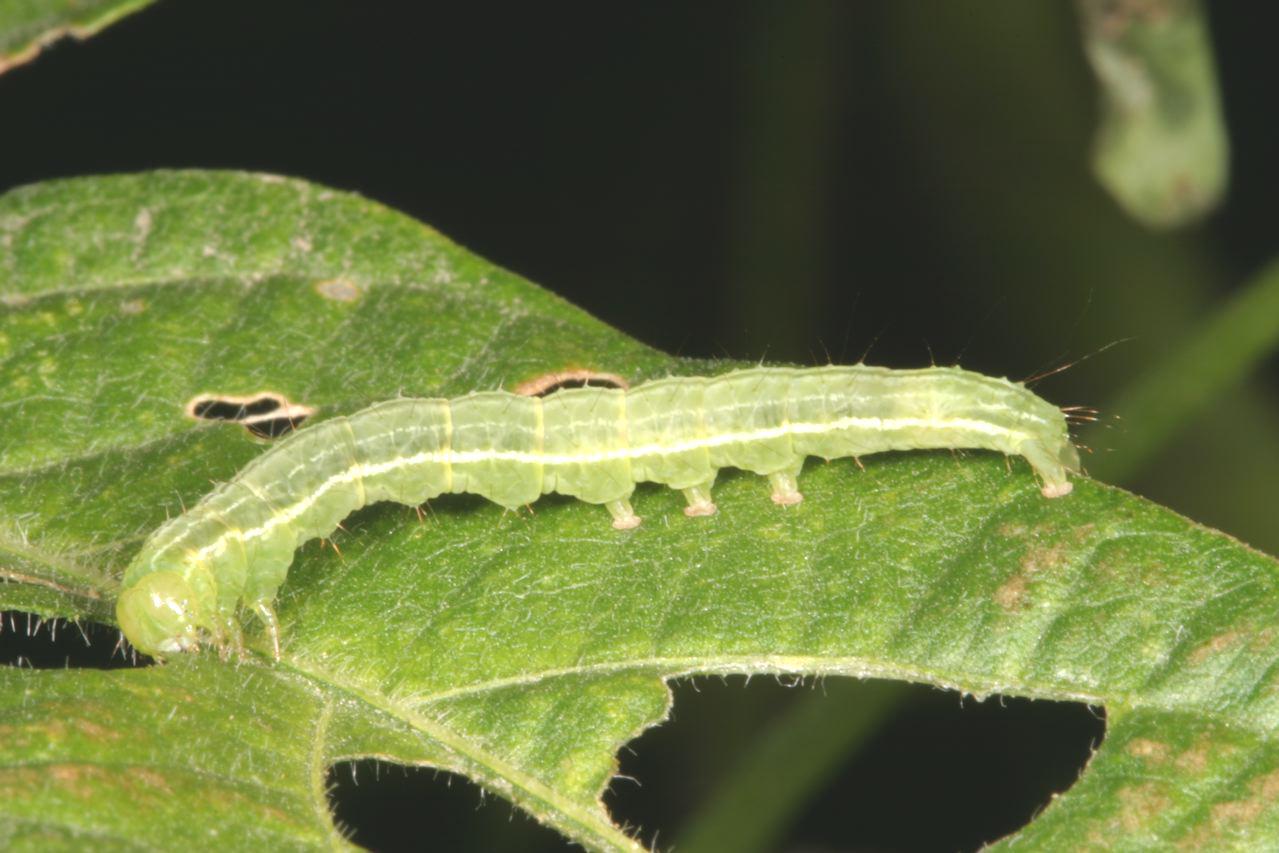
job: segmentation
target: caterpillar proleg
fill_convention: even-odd
[[[683,491],[689,517],[715,513],[711,489],[719,468],[735,467],[768,477],[774,502],[784,507],[802,501],[797,479],[806,456],[855,457],[889,450],[977,448],[1023,456],[1039,475],[1046,498],[1067,495],[1080,464],[1061,411],[1017,383],[951,367],[899,370],[856,365],[806,369],[763,367],[707,377],[673,377],[645,383],[628,390],[590,387],[561,390],[542,398],[499,392],[473,393],[453,400],[400,398],[299,430],[256,459],[186,512],[156,529],[126,570],[116,611],[121,630],[138,650],[161,657],[210,643],[224,652],[241,649],[241,614],[252,613],[262,619],[279,657],[279,635],[273,603],[299,544],[331,533],[345,516],[368,503],[389,500],[415,506],[444,493],[475,492],[507,508],[518,508],[554,491],[607,507],[618,530],[640,524],[628,500],[638,482],[652,481]]]

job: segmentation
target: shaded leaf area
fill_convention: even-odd
[[[82,39],[87,38],[121,18],[149,5],[154,0],[0,0],[0,73],[35,58],[46,45],[62,37],[71,36]]]
[[[896,453],[808,466],[801,482],[808,500],[790,511],[773,506],[761,478],[726,472],[717,488],[718,516],[689,520],[672,491],[642,486],[634,501],[645,525],[618,533],[603,509],[552,496],[517,514],[465,495],[438,499],[423,513],[386,503],[349,517],[331,549],[314,542],[301,548],[279,600],[285,648],[277,665],[253,633],[254,656],[233,664],[206,655],[133,672],[5,672],[15,731],[0,740],[0,786],[27,792],[0,802],[0,829],[11,843],[166,832],[201,840],[212,828],[292,845],[342,844],[317,781],[331,762],[368,756],[462,772],[591,848],[631,847],[598,799],[614,773],[616,748],[668,713],[667,677],[697,673],[810,673],[901,678],[983,694],[1069,699],[1106,706],[1115,727],[1084,778],[1023,832],[1050,838],[1097,830],[1111,840],[1273,838],[1268,802],[1258,806],[1250,829],[1216,819],[1214,809],[1266,791],[1276,720],[1276,565],[1273,559],[1124,492],[1084,479],[1067,499],[1043,500],[1028,467],[986,453]],[[0,607],[109,622],[119,574],[147,532],[263,449],[241,426],[188,419],[182,410],[195,394],[278,394],[316,409],[313,422],[398,394],[456,395],[573,367],[616,373],[633,382],[668,372],[708,372],[729,367],[674,360],[641,346],[519,278],[471,256],[424,226],[367,201],[298,182],[234,173],[158,173],[42,184],[0,198],[0,269],[4,298],[0,392]],[[1201,738],[1229,737],[1253,758],[1225,767],[1214,759],[1182,769],[1177,808],[1134,823],[1121,807],[1135,774],[1125,743],[1157,734],[1170,753]],[[150,828],[144,811],[89,817],[82,795],[97,790],[104,803],[153,782],[183,823]],[[253,789],[276,810],[263,816],[234,804]]]
[[[165,667],[103,674],[84,670],[34,674],[11,668],[0,674],[0,738],[5,746],[4,772],[0,777],[5,816],[0,822],[0,841],[6,848],[61,849],[71,844],[164,848],[176,838],[197,839],[224,848],[317,846],[331,838],[322,789],[316,790],[319,755],[307,747],[304,731],[326,744],[325,727],[333,716],[333,704],[299,679],[259,677],[204,657]],[[194,826],[190,809],[194,802],[202,803]]]

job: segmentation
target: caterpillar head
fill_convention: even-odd
[[[202,621],[193,589],[182,575],[174,571],[158,571],[147,575],[121,594],[116,607],[117,620],[122,631],[137,649],[154,657],[195,650],[199,643],[199,626]]]

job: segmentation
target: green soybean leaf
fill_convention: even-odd
[[[530,513],[510,513],[467,495],[436,500],[422,517],[399,505],[374,505],[350,517],[332,549],[313,542],[299,551],[279,600],[285,648],[277,664],[257,634],[243,662],[193,654],[161,666],[108,672],[4,670],[0,675],[0,842],[10,847],[203,843],[343,846],[323,792],[329,764],[364,756],[461,772],[588,848],[636,848],[599,802],[620,746],[670,710],[666,679],[697,673],[808,673],[912,680],[964,691],[1083,701],[1106,708],[1109,734],[1081,780],[1014,838],[1050,842],[1272,844],[1279,839],[1276,666],[1276,561],[1139,498],[1084,478],[1067,498],[1045,501],[1026,465],[982,453],[892,453],[807,467],[802,479],[806,502],[786,511],[771,504],[762,478],[728,473],[716,491],[717,517],[685,519],[677,493],[642,487],[634,502],[646,524],[620,534],[600,507],[547,497]],[[444,396],[513,384],[566,367],[608,371],[632,380],[730,367],[673,359],[634,342],[539,288],[470,255],[423,225],[360,198],[280,177],[187,171],[51,182],[0,197],[0,608],[110,623],[121,570],[149,531],[260,453],[267,442],[236,423],[190,416],[197,395],[275,396],[321,420],[401,393]]]
[[[67,36],[84,40],[119,19],[148,5],[155,0],[0,0],[0,73],[34,59],[47,44]]]

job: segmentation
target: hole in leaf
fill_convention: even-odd
[[[122,649],[120,632],[116,628],[88,620],[75,621],[59,618],[45,619],[29,612],[13,611],[0,611],[0,666],[14,666],[36,669],[56,669],[79,668],[106,669],[130,668],[137,665],[132,655]]]
[[[314,411],[312,407],[291,403],[285,396],[272,392],[264,392],[254,395],[222,395],[202,394],[192,399],[186,406],[188,416],[200,420],[210,420],[242,424],[255,437],[266,439],[278,438],[299,427]]]
[[[203,399],[192,407],[193,416],[200,418],[239,422],[249,417],[271,414],[281,408],[281,400],[272,396],[263,396],[243,402],[238,402],[219,398]]]
[[[803,793],[768,850],[972,850],[1019,830],[1077,779],[1105,733],[1101,711],[1080,704],[990,697],[984,702],[928,687],[832,678],[792,686],[757,676],[744,686],[740,678],[685,681],[674,684],[675,701],[671,721],[647,731],[620,751],[620,777],[613,780],[604,799],[616,823],[642,827],[641,841],[662,847],[679,846],[693,819],[728,779],[742,772],[744,756],[750,756],[808,700],[829,704],[836,719],[852,714],[886,688],[896,688],[882,715],[857,739],[842,738],[835,732],[841,724],[802,728],[793,735],[775,771],[753,766],[754,791],[772,801],[779,794],[775,783],[808,754],[825,754],[832,759],[810,790]]]
[[[278,438],[290,432],[300,426],[305,417],[300,418],[271,418],[244,423],[246,428],[255,437],[265,439],[273,439]]]
[[[371,759],[337,763],[329,769],[327,789],[332,810],[339,825],[345,829],[349,840],[362,847],[385,853],[396,851],[443,850],[527,851],[531,852],[581,850],[556,832],[540,824],[499,796],[488,794],[464,777],[431,768],[407,767]]]
[[[526,396],[536,396],[543,397],[558,391],[571,388],[596,387],[623,389],[629,388],[629,382],[619,375],[586,369],[568,369],[543,374],[524,381],[515,386],[514,393]]]

